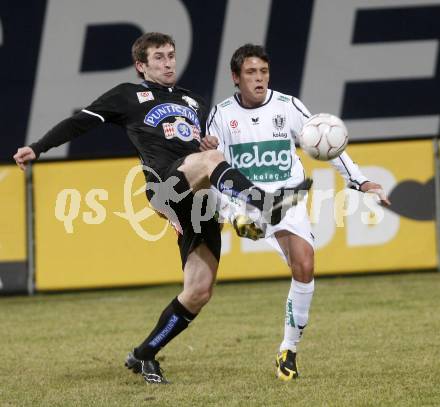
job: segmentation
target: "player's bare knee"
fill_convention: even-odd
[[[212,295],[212,288],[204,287],[199,287],[197,288],[192,290],[189,294],[189,301],[194,305],[200,307],[202,307],[208,303]]]
[[[205,292],[206,293],[199,293],[196,295],[192,296],[192,303],[196,306],[200,308],[207,304],[209,301],[211,297],[211,295],[210,294]]]
[[[300,282],[307,283],[311,282],[314,277],[314,263],[313,258],[306,257],[299,260],[292,262],[292,275],[295,280]]]
[[[207,290],[203,292],[202,292],[199,297],[199,304],[203,305],[202,306],[207,304],[211,298],[212,296],[212,290]]]

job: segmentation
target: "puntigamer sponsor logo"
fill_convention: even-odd
[[[231,163],[234,168],[239,168],[244,175],[252,181],[261,182],[269,182],[285,180],[289,178],[292,164],[291,147],[290,140],[269,140],[271,141],[255,142],[231,145],[230,147]]]
[[[158,124],[164,119],[171,116],[181,116],[186,118],[194,124],[199,130],[201,129],[200,125],[199,120],[195,111],[191,108],[180,105],[173,103],[165,103],[156,106],[148,112],[144,119],[144,123],[153,127],[157,127]]]

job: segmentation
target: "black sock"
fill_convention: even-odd
[[[198,315],[190,312],[180,303],[176,297],[172,301],[163,311],[156,326],[142,344],[134,349],[134,356],[138,359],[145,360],[149,360],[153,359],[157,352],[176,336],[188,327],[189,323]]]
[[[210,177],[211,184],[222,193],[244,200],[248,203],[262,211],[264,209],[265,193],[264,191],[257,187],[250,181],[238,170],[230,166],[226,161],[221,161],[213,171]]]

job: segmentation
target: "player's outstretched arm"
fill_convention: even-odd
[[[387,206],[391,205],[391,203],[388,198],[385,192],[380,184],[371,181],[367,181],[361,185],[360,189],[362,192],[366,192],[373,193],[377,195],[382,205]]]
[[[37,158],[35,153],[31,147],[27,146],[18,149],[16,154],[13,157],[16,163],[20,168],[20,169],[25,170],[27,165],[30,161],[34,160]]]
[[[79,136],[96,127],[102,124],[102,120],[93,115],[82,112],[79,112],[71,117],[63,120],[46,133],[41,139],[29,146],[19,148],[13,157],[18,166],[23,170],[25,170],[26,166],[30,161],[38,159],[41,153],[46,152],[52,148],[59,146],[74,139]]]
[[[351,159],[345,150],[340,156],[330,161],[334,168],[342,175],[346,182],[348,187],[363,192],[367,192],[376,194],[382,205],[387,206],[391,205],[391,204],[383,188],[380,184],[370,181],[363,175],[358,166]]]

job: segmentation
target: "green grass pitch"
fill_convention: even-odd
[[[179,290],[178,285],[137,289],[40,295],[31,298],[23,297],[0,298],[0,406],[297,406],[440,406],[440,273],[415,273],[391,275],[317,279],[309,325],[299,349],[298,356],[301,378],[288,384],[275,379],[274,357],[282,337],[285,298],[289,287],[289,280],[218,284],[212,300],[187,331],[172,342],[161,354],[161,364],[172,385],[146,385],[141,377],[126,370],[123,365],[126,353],[145,336],[166,304]]]

